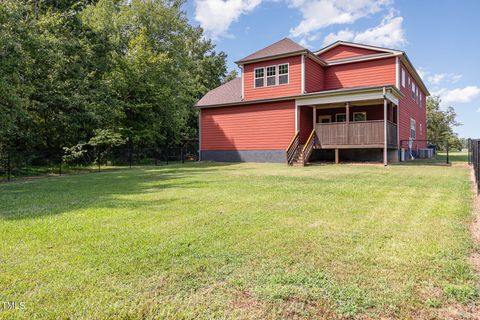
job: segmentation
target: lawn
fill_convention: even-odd
[[[458,308],[478,301],[478,280],[467,258],[474,249],[467,227],[472,218],[471,207],[472,193],[467,169],[460,166],[399,165],[386,167],[374,165],[315,165],[303,168],[272,164],[193,164],[135,168],[0,184],[0,298],[4,301],[24,302],[23,310],[0,310],[0,317],[36,318],[109,319],[113,318],[222,319],[284,319],[387,318],[428,318],[440,315],[447,307]]]

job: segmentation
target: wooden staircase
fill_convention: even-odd
[[[291,165],[296,166],[304,166],[305,164],[304,160],[305,156],[303,152],[303,149],[304,145],[299,143],[298,148],[297,148],[293,157]]]
[[[287,163],[294,166],[305,166],[307,163],[312,153],[316,143],[316,138],[315,129],[313,129],[306,143],[301,145],[300,141],[299,132],[297,132],[289,146],[286,151]]]

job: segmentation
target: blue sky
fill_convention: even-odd
[[[478,60],[480,49],[480,42],[478,34],[480,30],[480,1],[476,0],[449,1],[445,0],[395,0],[205,0],[189,0],[185,7],[188,16],[192,24],[202,26],[207,34],[214,42],[218,49],[228,54],[228,65],[230,69],[236,68],[235,61],[284,37],[288,37],[312,50],[316,50],[336,40],[345,40],[394,48],[405,50],[432,94],[439,95],[443,100],[443,107],[450,105],[454,107],[458,115],[458,119],[463,125],[455,129],[461,137],[480,137],[480,69]]]

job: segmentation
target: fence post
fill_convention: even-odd
[[[59,169],[59,176],[62,176],[62,164],[63,160],[61,156],[60,158]]]
[[[101,167],[100,154],[100,153],[97,149],[97,158],[98,168],[98,172],[100,172]]]
[[[132,166],[132,149],[130,145],[129,150],[129,167],[131,170]]]
[[[476,153],[476,168],[475,168],[477,175],[476,181],[477,183],[477,193],[479,193],[480,191],[480,139],[475,142],[477,142]]]
[[[446,163],[449,164],[449,144],[447,140],[446,147]]]
[[[184,163],[184,149],[182,145],[181,150],[181,159],[183,165]]]
[[[7,181],[10,181],[11,179],[11,165],[10,150],[7,153]]]
[[[471,140],[470,137],[467,141],[467,151],[468,163],[470,166],[471,162]]]

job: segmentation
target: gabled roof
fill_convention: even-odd
[[[404,53],[403,51],[375,46],[356,43],[345,41],[337,41],[315,52],[316,55],[319,55],[336,47],[340,45],[344,45],[354,47],[365,49],[373,50],[375,51],[394,54]]]
[[[352,57],[341,59],[329,61],[326,62],[327,66],[332,66],[337,64],[341,64],[357,62],[370,60],[377,59],[381,59],[389,57],[398,57],[405,65],[416,81],[428,96],[430,94],[426,86],[411,62],[407,55],[404,51],[381,47],[369,45],[355,43],[346,41],[337,41],[315,52],[317,56],[330,50],[340,45],[355,47],[360,48],[377,51],[380,53],[368,55]]]
[[[307,49],[288,38],[285,38],[268,46],[235,62],[238,64],[242,64],[246,62],[250,62],[256,60],[260,60],[265,58],[269,58],[277,56],[283,56],[303,53],[307,53],[308,51]]]
[[[242,82],[241,78],[236,78],[210,91],[197,102],[196,106],[203,106],[220,104],[224,104],[237,103],[243,101],[241,96],[242,92]]]

